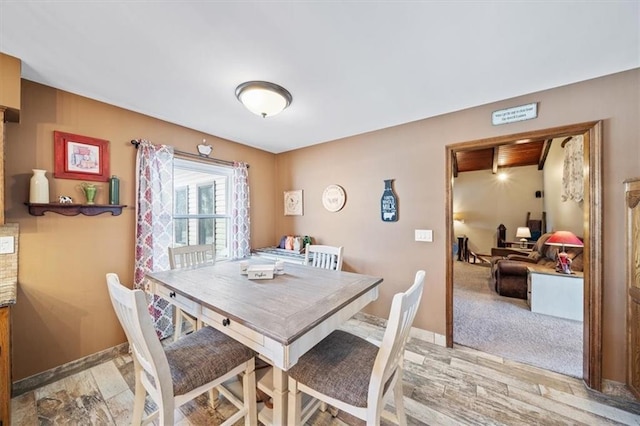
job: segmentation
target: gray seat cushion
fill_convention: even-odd
[[[367,407],[367,400],[368,388],[374,363],[378,352],[378,347],[371,343],[359,337],[337,329],[299,359],[298,363],[288,371],[289,376],[313,389],[326,395],[358,407]]]
[[[165,350],[169,365],[173,382],[174,395],[181,395],[207,383],[225,374],[242,363],[247,361],[255,356],[255,352],[231,338],[211,327],[205,327],[168,345]]]

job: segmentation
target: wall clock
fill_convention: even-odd
[[[342,187],[338,185],[333,184],[328,186],[327,186],[323,192],[322,197],[323,206],[330,212],[336,212],[342,209],[345,203],[346,199],[345,191]]]
[[[303,215],[303,205],[302,190],[295,190],[291,191],[284,191],[284,215]]]

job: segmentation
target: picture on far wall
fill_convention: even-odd
[[[382,221],[387,222],[394,222],[398,221],[398,216],[397,197],[393,190],[392,186],[394,179],[388,179],[384,180],[385,186],[383,194],[381,198],[381,217]]]
[[[339,185],[331,184],[324,189],[322,196],[322,202],[325,209],[331,212],[337,212],[341,210],[344,206],[346,201],[346,194],[343,188]]]
[[[54,131],[54,177],[58,178],[83,180],[102,181],[106,182],[109,178],[109,141],[95,138],[56,131]]]
[[[284,191],[284,212],[285,216],[296,215],[303,215],[303,190],[292,190],[290,191]]]

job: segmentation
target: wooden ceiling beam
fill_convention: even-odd
[[[496,174],[498,170],[499,150],[499,146],[495,146],[494,148],[493,146],[493,154],[492,169],[492,173],[495,174]]]
[[[540,157],[538,164],[538,170],[543,170],[553,139],[546,139],[543,144]]]
[[[453,173],[453,177],[456,178],[458,177],[458,167],[457,156],[457,152],[453,151],[452,152],[452,159]]]

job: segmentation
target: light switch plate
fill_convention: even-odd
[[[415,241],[426,242],[432,242],[433,240],[433,231],[431,230],[417,230],[419,229],[415,230]]]
[[[0,254],[11,254],[15,252],[14,237],[12,236],[3,236],[5,237],[0,237]]]

